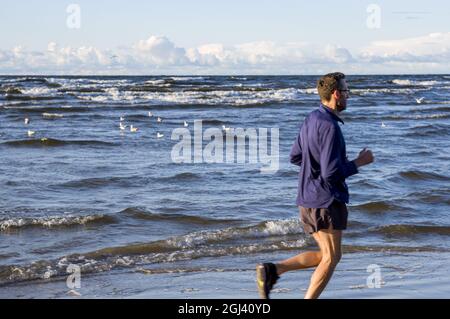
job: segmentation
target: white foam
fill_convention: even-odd
[[[397,89],[389,88],[380,88],[378,89],[352,89],[351,92],[364,96],[371,96],[376,95],[380,93],[401,94],[410,94],[414,93],[414,91],[408,88],[395,88]]]
[[[77,216],[67,215],[63,217],[58,216],[54,216],[34,218],[14,218],[2,220],[0,222],[0,231],[4,231],[13,228],[18,228],[31,225],[38,225],[51,228],[55,226],[70,225],[75,225],[77,224],[82,225],[95,220],[100,219],[104,217],[104,215],[99,215]]]
[[[279,220],[269,221],[256,225],[248,227],[242,227],[236,228],[232,227],[215,231],[204,231],[194,232],[186,235],[174,237],[167,240],[167,244],[174,247],[183,248],[191,248],[198,245],[217,241],[220,242],[224,240],[273,236],[281,236],[291,234],[298,234],[303,233],[300,223],[296,218],[291,220]]]
[[[429,119],[442,118],[446,118],[450,117],[450,115],[447,113],[439,113],[441,114],[424,115],[417,115],[413,118],[418,119]]]
[[[418,81],[406,79],[395,79],[392,81],[394,84],[401,85],[410,85],[427,86],[431,86],[436,85],[442,83],[446,83],[433,80],[422,81]]]
[[[318,92],[317,88],[308,88],[300,90],[302,93],[309,94],[318,94]]]
[[[163,93],[157,92],[152,92],[145,95],[142,97],[155,103],[200,104],[212,104],[216,105],[220,104],[243,105],[258,104],[274,102],[280,102],[295,101],[299,100],[302,92],[299,89],[290,88],[286,89],[275,89],[264,91],[219,91],[202,92],[192,91]]]
[[[26,95],[34,95],[32,96],[39,95],[45,95],[50,94],[56,92],[54,89],[50,89],[45,87],[33,87],[35,88],[24,89],[26,88],[21,88],[22,93]]]
[[[403,85],[411,85],[412,82],[410,80],[404,79],[395,79],[392,81],[394,84]]]
[[[177,81],[185,81],[198,80],[202,80],[205,78],[203,77],[192,77],[186,76],[188,77],[171,77],[172,80]]]
[[[160,79],[156,80],[149,80],[144,82],[147,84],[159,86],[163,85],[166,86],[167,86],[167,85],[163,79]]]

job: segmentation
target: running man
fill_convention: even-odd
[[[297,202],[300,212],[300,216],[305,232],[311,234],[317,243],[320,251],[307,251],[277,263],[266,263],[257,265],[256,269],[258,290],[261,298],[268,299],[271,290],[281,274],[288,271],[316,267],[304,299],[314,299],[319,297],[329,281],[342,255],[341,243],[343,230],[347,227],[348,212],[346,205],[349,200],[348,188],[345,182],[346,178],[357,173],[359,167],[372,163],[374,159],[371,151],[365,148],[361,151],[356,159],[352,161],[347,160],[345,141],[338,122],[344,123],[338,114],[346,109],[349,90],[343,73],[336,72],[325,75],[318,80],[317,87],[321,102],[319,108],[311,112],[305,119],[300,128],[299,134],[292,147],[290,158],[291,163],[300,166]]]

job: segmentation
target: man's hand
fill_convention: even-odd
[[[373,162],[374,161],[374,157],[371,151],[365,148],[359,153],[359,154],[357,158],[354,161],[354,162],[358,168],[359,167],[367,165]]]

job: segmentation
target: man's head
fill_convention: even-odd
[[[345,110],[347,105],[347,100],[349,97],[349,92],[347,84],[345,80],[345,74],[338,72],[330,73],[325,75],[318,80],[317,85],[318,92],[322,103],[334,109],[338,112]]]

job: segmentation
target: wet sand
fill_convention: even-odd
[[[137,268],[82,276],[81,288],[75,290],[82,296],[77,296],[67,288],[65,278],[56,278],[46,281],[20,283],[7,287],[0,288],[0,298],[124,298],[203,299],[258,299],[253,265],[258,262],[258,255],[245,257],[239,256],[233,260],[237,267],[220,267],[230,262],[230,257],[217,258],[203,261],[207,267],[192,268],[192,271],[180,273],[152,273],[150,268],[143,269]],[[409,253],[377,252],[375,253],[359,253],[345,254],[332,279],[321,298],[346,299],[377,298],[448,298],[450,294],[450,286],[447,281],[450,276],[448,265],[450,253]],[[272,293],[272,299],[284,299],[303,298],[311,275],[312,270],[300,270],[284,274]],[[380,288],[368,288],[367,279],[372,273],[367,272],[367,267],[372,264],[380,266],[381,279]],[[290,256],[284,253],[274,256],[276,260]],[[216,264],[218,268],[212,268],[210,264]]]

